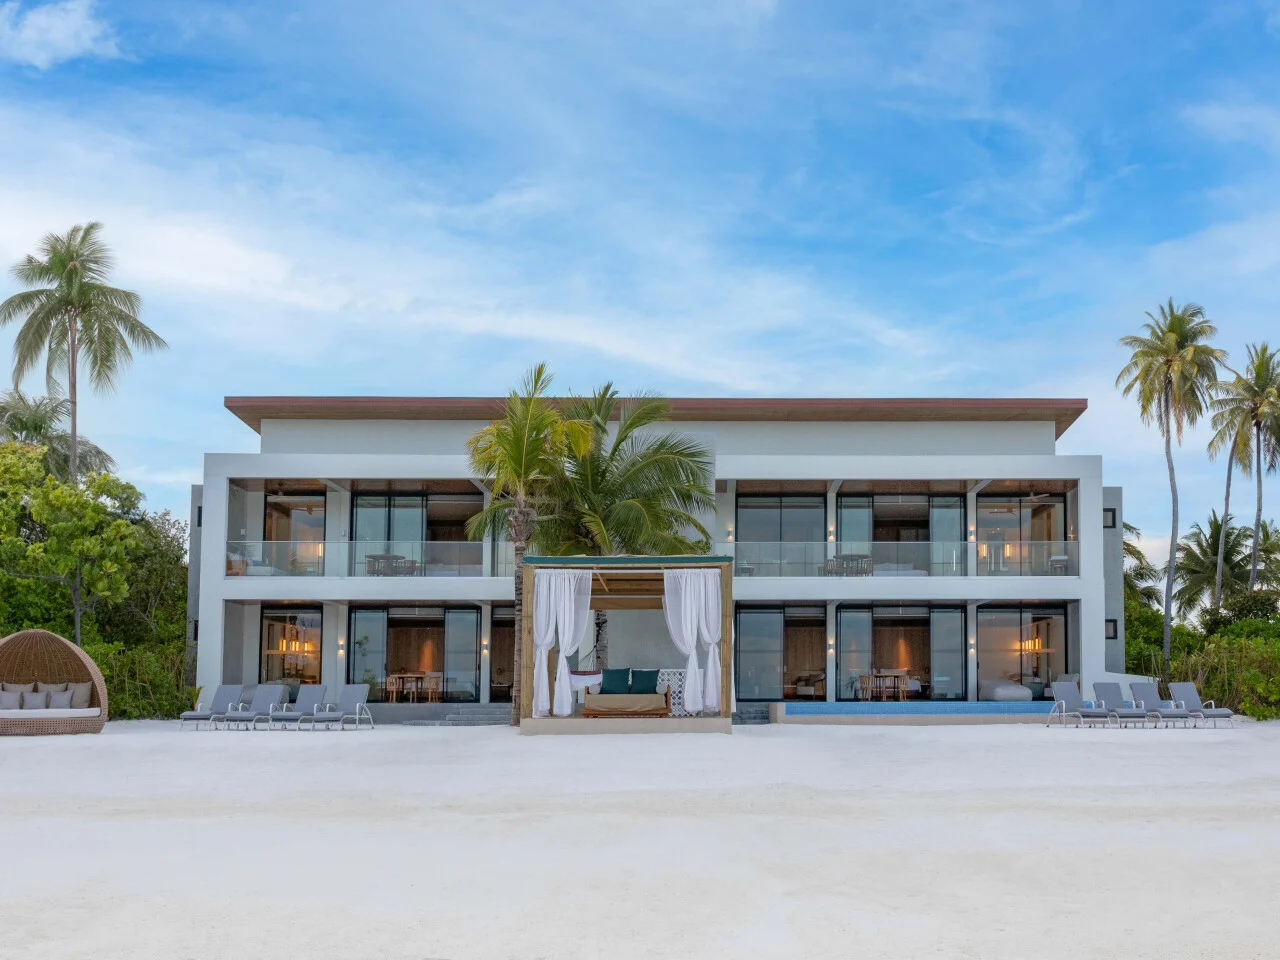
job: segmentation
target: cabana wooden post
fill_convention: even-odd
[[[533,677],[534,673],[533,608],[535,572],[540,569],[589,570],[592,574],[591,610],[662,610],[665,587],[664,574],[666,570],[707,568],[720,570],[721,600],[720,680],[721,690],[719,717],[728,718],[732,715],[731,683],[733,598],[732,593],[732,558],[721,556],[681,556],[659,557],[635,556],[597,556],[551,557],[525,557],[527,568],[523,581],[523,610],[520,639],[522,646],[522,679],[519,717],[523,721],[533,719]],[[549,673],[554,696],[555,660],[559,653],[554,647],[550,652]],[[606,724],[618,722],[610,719],[601,719],[595,722]]]

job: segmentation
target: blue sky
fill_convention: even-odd
[[[226,394],[483,394],[505,391],[531,362],[548,359],[562,387],[585,391],[602,380],[679,395],[1087,396],[1092,407],[1059,448],[1106,455],[1106,481],[1127,487],[1127,513],[1153,540],[1168,533],[1168,495],[1159,440],[1111,386],[1124,358],[1115,341],[1167,297],[1204,303],[1234,358],[1249,341],[1280,338],[1280,2],[790,3],[785,0],[680,0],[640,3],[204,2],[0,2],[0,262],[13,263],[48,231],[99,218],[119,255],[119,282],[143,293],[146,320],[172,344],[165,356],[140,358],[118,394],[85,403],[84,431],[112,452],[152,505],[183,513],[205,450],[253,450],[257,438],[220,406]],[[1200,519],[1221,499],[1222,470],[1203,457],[1204,434],[1192,433],[1178,456],[1185,518]],[[1271,515],[1280,515],[1280,487],[1270,478]]]

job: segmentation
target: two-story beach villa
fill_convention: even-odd
[[[1052,680],[1075,675],[1084,687],[1124,669],[1121,490],[1103,486],[1101,457],[1058,455],[1055,443],[1088,406],[1076,399],[787,399],[679,398],[671,400],[673,427],[698,435],[715,451],[716,493],[712,553],[732,558],[732,690],[739,713],[760,715],[764,703],[804,705],[879,702],[944,706],[988,699],[997,682],[1019,685],[1040,701]],[[501,400],[490,398],[232,397],[225,406],[260,436],[260,453],[206,455],[203,484],[193,490],[192,602],[200,684],[369,682],[376,716],[384,720],[425,718],[510,700],[515,637],[510,545],[466,540],[465,525],[489,493],[468,471],[465,439],[500,413]],[[662,629],[661,611],[620,609],[609,613],[609,663],[671,669],[685,663]]]

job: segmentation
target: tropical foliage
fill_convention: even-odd
[[[55,396],[30,397],[17,389],[0,394],[0,441],[11,441],[19,444],[45,447],[44,470],[63,482],[70,481],[71,434],[67,428],[70,406],[68,399]],[[78,471],[81,478],[89,474],[110,472],[115,469],[115,461],[103,450],[82,436],[78,438]]]
[[[1160,570],[1152,564],[1138,543],[1142,532],[1135,526],[1126,522],[1123,527],[1124,587],[1126,602],[1130,601],[1154,608],[1160,604],[1161,592],[1157,584],[1161,578]]]
[[[59,377],[66,376],[69,431],[68,478],[78,479],[78,381],[81,359],[85,363],[91,384],[100,392],[113,390],[121,370],[131,362],[133,349],[146,351],[165,348],[165,341],[138,318],[142,302],[136,293],[110,286],[108,280],[114,262],[110,249],[100,240],[101,224],[94,222],[72,227],[65,235],[48,234],[40,243],[38,256],[29,255],[12,267],[12,277],[27,288],[0,303],[0,329],[16,321],[21,324],[14,342],[13,381],[16,387],[44,356],[48,393],[58,393]]]
[[[1176,306],[1171,299],[1158,308],[1158,316],[1150,313],[1141,334],[1121,338],[1120,345],[1131,351],[1130,360],[1117,376],[1116,385],[1122,387],[1124,395],[1136,394],[1142,422],[1156,425],[1163,438],[1171,493],[1171,533],[1164,599],[1165,620],[1163,650],[1166,663],[1170,658],[1174,578],[1177,563],[1176,552],[1178,536],[1178,495],[1172,447],[1175,437],[1180,446],[1187,425],[1196,423],[1206,411],[1217,380],[1217,368],[1226,358],[1225,352],[1208,345],[1217,332],[1200,305],[1192,303]]]

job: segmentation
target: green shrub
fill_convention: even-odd
[[[183,643],[169,643],[161,645],[133,646],[99,641],[85,644],[84,650],[97,664],[102,671],[108,692],[110,717],[117,719],[175,718],[183,711],[191,708],[193,692],[184,685],[185,649]]]
[[[1243,620],[1274,620],[1280,607],[1280,592],[1269,590],[1245,590],[1227,596],[1223,603],[1224,612],[1229,616],[1232,622]]]
[[[1280,624],[1268,621],[1242,620],[1210,638],[1199,647],[1176,652],[1166,673],[1158,650],[1152,654],[1138,672],[1168,680],[1195,682],[1202,698],[1260,720],[1280,718]]]

